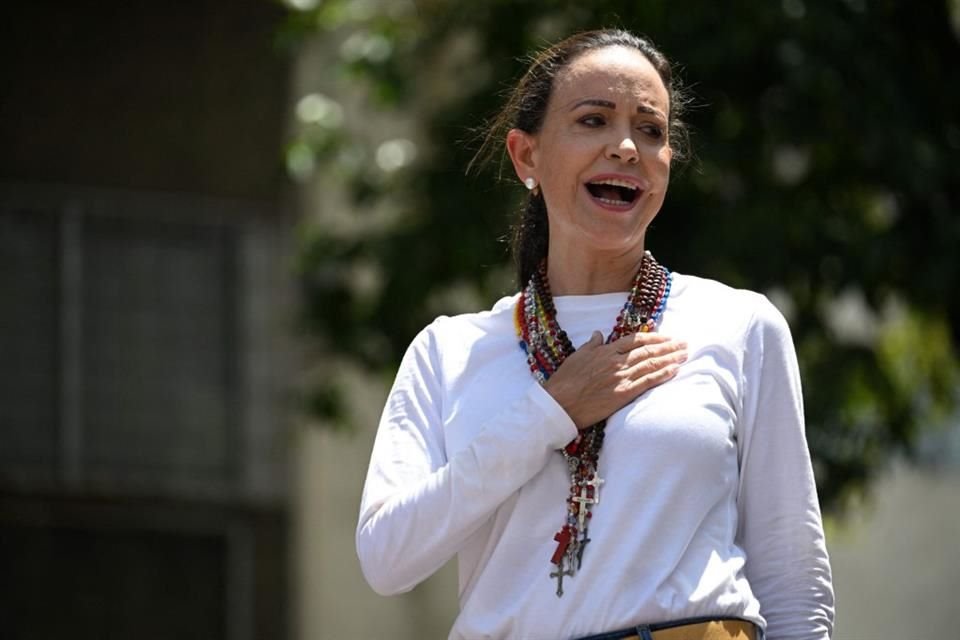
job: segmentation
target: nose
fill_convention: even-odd
[[[613,141],[608,145],[607,158],[613,159],[628,163],[637,163],[639,160],[639,153],[636,145],[631,136],[624,136],[619,142]]]

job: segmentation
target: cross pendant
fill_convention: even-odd
[[[579,495],[572,498],[571,501],[578,503],[578,524],[579,530],[583,530],[585,526],[585,522],[588,512],[588,506],[596,504],[596,500],[589,495],[588,486],[583,486]]]
[[[585,547],[591,540],[588,536],[588,532],[585,528],[583,531],[582,539],[579,540],[576,551],[577,567],[578,571],[582,565],[582,559]]]
[[[562,597],[563,593],[563,589],[562,584],[564,576],[572,576],[574,572],[572,568],[566,569],[563,568],[564,561],[557,565],[556,571],[550,573],[550,578],[557,578],[557,589],[556,593],[557,597]]]
[[[587,515],[587,508],[585,504],[580,504],[578,508],[578,531],[584,531],[586,526],[585,522]]]
[[[591,476],[584,484],[592,489],[594,504],[599,504],[600,492],[600,486],[606,481],[599,477],[598,473],[594,472]]]
[[[559,565],[566,554],[567,550],[572,538],[572,533],[569,526],[566,525],[555,535],[554,540],[558,542],[557,547],[551,559],[551,563]]]
[[[580,494],[571,498],[571,501],[578,503],[582,510],[587,505],[595,505],[598,501],[595,497],[590,495],[590,490],[587,485],[589,482],[584,484],[580,489]]]

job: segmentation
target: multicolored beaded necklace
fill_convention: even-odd
[[[549,576],[557,579],[557,597],[563,596],[563,577],[572,577],[581,566],[585,545],[589,543],[588,528],[594,506],[599,504],[601,479],[597,471],[598,457],[603,442],[606,419],[581,430],[576,438],[559,451],[566,461],[571,477],[570,492],[567,499],[567,515],[565,523],[553,538],[558,544],[550,562],[557,567]],[[537,381],[543,384],[575,349],[564,331],[558,324],[544,260],[521,292],[515,311],[515,326],[531,372]],[[646,251],[627,300],[617,317],[615,325],[607,339],[607,344],[630,333],[654,331],[664,311],[672,283],[671,273],[654,259],[651,253]]]

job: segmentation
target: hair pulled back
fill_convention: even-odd
[[[689,138],[687,127],[680,118],[687,101],[682,89],[674,81],[671,63],[649,40],[620,29],[606,29],[577,33],[541,51],[533,56],[527,70],[511,91],[504,106],[488,125],[474,162],[489,163],[502,149],[507,133],[515,128],[534,135],[541,129],[556,78],[574,59],[591,51],[613,46],[620,46],[637,50],[649,61],[658,73],[669,95],[668,136],[673,152],[674,161],[686,161]],[[519,286],[523,287],[547,255],[549,231],[546,207],[541,191],[535,190],[528,193],[518,222],[514,225],[511,244]]]

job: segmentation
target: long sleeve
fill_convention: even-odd
[[[468,445],[447,458],[444,442],[443,405],[445,398],[437,337],[429,326],[416,337],[405,355],[381,417],[363,495],[356,537],[357,551],[365,577],[374,590],[383,595],[407,592],[442,566],[494,512],[507,499],[545,466],[552,452],[573,438],[577,430],[565,412],[531,377],[525,392],[508,406],[493,408]]]
[[[746,335],[742,384],[744,390],[741,420],[738,429],[740,452],[740,483],[738,495],[739,541],[746,553],[746,573],[767,624],[767,640],[821,640],[830,637],[833,628],[834,602],[831,575],[814,478],[804,431],[803,406],[797,361],[788,325],[780,313],[765,298],[760,304]]]

